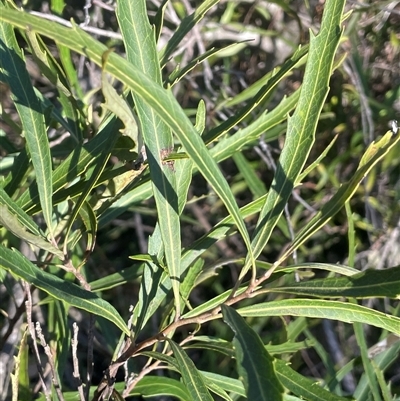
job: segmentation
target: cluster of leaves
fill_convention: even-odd
[[[11,95],[10,110],[3,113],[8,135],[2,134],[3,154],[0,193],[0,272],[3,292],[16,307],[15,317],[3,318],[2,347],[10,341],[14,330],[18,345],[15,363],[7,373],[13,399],[33,399],[41,389],[41,399],[77,400],[123,399],[136,396],[169,396],[184,400],[240,399],[261,400],[344,400],[346,395],[359,400],[393,400],[389,374],[400,349],[400,320],[394,299],[399,298],[400,266],[390,264],[365,270],[356,268],[357,248],[363,246],[356,229],[372,226],[354,210],[362,200],[374,211],[373,193],[380,164],[384,166],[389,181],[397,175],[400,140],[395,122],[382,137],[362,143],[362,135],[355,135],[344,156],[356,159],[342,183],[334,177],[344,158],[330,156],[337,136],[315,144],[315,137],[325,130],[345,134],[345,121],[333,126],[331,116],[368,99],[368,94],[328,88],[334,70],[346,71],[345,55],[338,57],[340,42],[353,35],[362,13],[344,14],[345,0],[326,0],[321,23],[311,29],[309,41],[296,49],[276,68],[257,78],[244,90],[235,90],[242,80],[228,71],[250,49],[250,43],[221,44],[222,48],[201,51],[202,35],[212,32],[213,18],[232,27],[249,27],[241,18],[243,4],[230,2],[216,11],[217,0],[207,0],[191,11],[189,4],[164,2],[156,8],[144,1],[118,1],[114,21],[122,35],[112,35],[106,45],[71,22],[66,25],[19,10],[12,1],[0,1],[1,80]],[[334,218],[345,221],[348,254],[342,251],[333,264],[319,257],[336,239]],[[345,360],[334,359],[329,352],[342,352],[331,322],[336,322],[344,341],[352,335],[358,351],[350,350]],[[77,67],[79,59],[91,63],[88,71],[98,71],[98,86],[88,92]],[[49,97],[32,84],[27,61],[32,61],[54,94]],[[387,123],[392,117],[392,105],[399,91],[392,88],[384,98],[380,118]],[[220,92],[216,93],[208,74],[222,65],[228,72],[222,73]],[[117,225],[118,218],[136,215],[136,234]],[[305,76],[288,97],[279,94],[295,74]],[[37,362],[40,386],[34,386],[27,369],[33,357]],[[263,172],[251,149],[256,149],[271,164],[271,172]],[[117,253],[105,256],[110,247],[127,248],[133,264]],[[262,1],[251,11],[268,20],[270,11]],[[324,345],[312,329],[321,326],[332,338]],[[106,368],[92,355],[100,349],[109,356]],[[373,330],[374,343],[382,344],[369,349],[364,327]],[[254,25],[250,33],[265,38],[272,32]],[[289,2],[276,2],[288,16],[296,15]],[[206,233],[199,237],[193,215],[204,222]],[[63,0],[51,2],[54,14],[61,13],[65,5]],[[207,182],[206,194],[195,194],[201,177]],[[277,161],[271,154],[271,143],[282,144]],[[190,53],[190,38],[197,39],[199,55]],[[145,220],[152,233],[143,246]],[[221,169],[234,170],[234,179],[224,177]],[[371,107],[365,107],[365,120],[371,125]],[[205,83],[199,86],[195,76],[201,70]],[[310,372],[303,365],[312,350]],[[21,282],[25,292],[18,298],[16,289]],[[167,41],[162,33],[175,24]],[[256,170],[272,181],[267,186]],[[369,172],[374,179],[361,186]],[[114,270],[104,268],[107,256]],[[387,191],[394,203],[400,196]],[[317,362],[322,361],[323,374],[318,373]],[[114,87],[115,82],[122,86],[121,95]],[[394,221],[394,208],[386,224]],[[47,377],[42,363],[50,367]],[[121,43],[126,56],[119,55]],[[118,376],[124,367],[125,379]]]

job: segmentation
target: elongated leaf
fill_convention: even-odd
[[[377,378],[374,370],[373,365],[368,355],[368,349],[365,336],[364,328],[362,324],[358,322],[353,322],[354,331],[355,335],[360,352],[362,363],[370,392],[374,401],[382,401],[381,394],[378,384]],[[355,301],[351,301],[355,303]]]
[[[65,230],[64,254],[67,254],[68,250],[68,242],[71,229],[80,211],[98,180],[105,167],[110,156],[113,147],[119,135],[113,135],[108,142],[108,148],[103,147],[101,154],[94,160],[92,162],[95,166],[90,176],[87,180],[84,188],[79,195],[67,223]],[[102,75],[103,92],[105,96],[107,104],[112,100],[116,103],[116,94],[114,90],[107,81],[103,73]],[[125,127],[126,131],[134,130],[138,126],[132,127]],[[123,120],[126,125],[130,124],[124,120]],[[138,135],[136,132],[136,143]]]
[[[184,349],[192,349],[190,348],[199,349],[205,349],[215,351],[227,356],[232,357],[234,356],[234,352],[232,343],[228,341],[216,337],[206,336],[195,336],[195,342],[186,344]]]
[[[169,58],[172,53],[183,39],[204,16],[209,9],[219,2],[219,0],[206,0],[198,6],[193,14],[188,16],[184,18],[182,22],[176,31],[173,36],[168,42],[165,47],[161,50],[159,54],[159,58],[162,66],[167,62]]]
[[[123,98],[119,96],[117,92],[109,82],[105,73],[102,73],[101,81],[102,85],[102,90],[105,100],[104,107],[114,113],[124,124],[124,129],[120,130],[122,134],[128,136],[133,141],[134,147],[129,151],[135,151],[139,156],[143,143],[139,123],[135,114],[128,104]],[[105,56],[104,64],[106,62],[107,55]]]
[[[196,336],[193,343],[189,343],[185,345],[185,349],[191,349],[189,348],[199,349],[203,349],[212,350],[228,356],[233,358],[234,352],[233,347],[231,343],[225,340],[220,339],[209,336]],[[265,349],[266,348],[270,355],[279,354],[289,353],[293,353],[313,346],[315,342],[306,340],[308,341],[294,342],[288,341],[284,343],[275,345],[269,344],[265,345]]]
[[[254,169],[247,160],[245,156],[242,153],[238,152],[233,155],[233,159],[250,191],[253,195],[254,198],[258,198],[266,194],[267,192],[264,184],[257,175]]]
[[[17,237],[21,239],[26,241],[31,244],[49,252],[57,256],[62,260],[64,259],[63,254],[60,250],[47,241],[47,239],[40,234],[33,234],[27,231],[26,227],[22,225],[18,219],[19,216],[13,214],[9,210],[6,205],[0,205],[0,224],[7,228],[7,229]]]
[[[177,380],[161,376],[145,376],[136,384],[133,390],[128,394],[131,396],[142,396],[145,398],[149,397],[166,396],[175,397],[179,400],[184,401],[190,400],[190,397],[184,385]],[[63,393],[65,401],[79,401],[80,399],[78,392],[67,392]],[[117,382],[115,385],[115,389],[120,393],[124,392],[125,382]],[[96,387],[92,386],[90,389],[90,399],[92,399]],[[39,401],[46,401],[46,398],[43,396],[37,399]]]
[[[246,395],[249,400],[260,401],[276,401],[283,400],[283,387],[277,378],[274,366],[274,358],[270,356],[259,336],[244,320],[234,309],[225,305],[221,305],[224,320],[231,328],[235,335],[233,342],[237,362],[238,372],[246,390]]]
[[[207,382],[210,381],[216,384],[223,389],[227,391],[235,393],[244,397],[246,396],[246,393],[243,384],[240,380],[217,374],[211,372],[201,371],[201,374],[206,378]]]
[[[16,108],[20,117],[35,173],[40,202],[44,218],[48,227],[51,237],[53,237],[52,218],[52,167],[50,153],[50,149],[45,124],[44,113],[40,102],[36,95],[31,83],[21,51],[19,49],[12,27],[6,23],[0,23],[0,58],[2,62],[1,75],[0,79],[4,81],[9,85]],[[4,5],[0,2],[0,15],[5,10]]]
[[[271,77],[264,86],[260,88],[256,95],[248,102],[246,106],[232,116],[216,127],[210,130],[204,137],[207,144],[226,133],[244,119],[263,101],[270,95],[283,78],[286,75],[294,68],[296,64],[306,56],[308,51],[308,46],[305,46],[298,49],[289,60],[287,60],[279,70],[275,70],[271,73]]]
[[[288,98],[284,98],[279,105],[270,112],[263,115],[252,123],[247,127],[238,131],[233,135],[225,139],[222,139],[209,151],[217,163],[224,160],[258,138],[263,133],[270,130],[282,121],[286,119],[288,113],[293,110],[297,102],[300,91],[298,90]],[[100,220],[100,226],[102,226],[125,211],[129,205],[136,202],[138,192],[136,191],[127,194],[110,208],[105,211]],[[261,210],[262,205],[260,202],[260,206],[254,210],[254,214]],[[277,138],[267,135],[265,139],[267,141]],[[187,269],[181,263],[181,274]],[[217,239],[219,238],[210,233],[210,237]],[[228,215],[227,220],[232,221],[231,217]],[[142,185],[141,190],[145,189]],[[176,172],[178,177],[179,171]],[[225,231],[228,231],[228,226]],[[232,227],[233,223],[229,225]],[[147,186],[146,190],[149,191]],[[247,217],[242,215],[243,218]]]
[[[212,401],[213,399],[208,391],[203,378],[192,361],[181,347],[173,342],[174,341],[167,339],[170,345],[176,359],[178,363],[183,382],[185,385],[187,390],[190,395],[190,399],[194,401]]]
[[[104,70],[125,84],[136,94],[144,99],[146,103],[150,105],[179,138],[187,153],[201,173],[210,184],[221,199],[234,219],[235,223],[245,242],[250,255],[250,260],[254,262],[252,255],[249,237],[243,221],[240,216],[239,210],[229,186],[217,165],[209,153],[201,138],[197,134],[190,121],[171,93],[163,88],[134,67],[124,59],[114,53],[110,53]],[[102,65],[102,56],[107,48],[76,27],[70,29],[62,26],[51,21],[47,21],[25,13],[12,10],[4,10],[0,15],[0,20],[4,20],[23,29],[29,25],[32,30],[51,38],[77,52],[86,55],[98,65]]]
[[[157,376],[146,376],[138,382],[134,389],[130,393],[130,395],[140,395],[146,397],[150,396],[154,397],[159,396],[169,396],[178,398],[179,400],[186,401],[190,399],[190,396],[187,391],[185,387],[182,383],[177,380],[172,379],[167,377]]]
[[[29,215],[24,212],[23,209],[18,206],[8,195],[4,189],[0,186],[0,206],[8,208],[9,212],[15,216],[17,216],[20,223],[33,234],[37,235],[37,236],[41,235],[41,231],[34,221],[29,217]],[[0,213],[0,219],[2,216]]]
[[[181,69],[177,69],[169,76],[166,84],[172,87],[174,85],[178,82],[184,77],[192,70],[204,61],[213,56],[216,56],[219,52],[227,50],[227,49],[236,45],[236,42],[223,48],[219,49],[212,48],[206,51],[197,57],[191,60],[185,67]]]
[[[21,342],[19,343],[17,356],[15,357],[15,361],[14,374],[11,375],[12,385],[12,392],[16,399],[22,399],[31,400],[31,395],[29,389],[30,389],[29,368],[29,357],[28,334],[27,329],[22,336]]]
[[[400,135],[394,136],[393,131],[388,131],[379,141],[371,143],[367,149],[361,160],[357,170],[349,181],[341,186],[337,192],[322,208],[300,231],[291,245],[280,258],[275,265],[279,264],[323,226],[343,207],[346,201],[350,199],[359,186],[361,181],[368,173],[396,144],[400,142]]]
[[[328,391],[320,387],[318,383],[311,380],[298,373],[294,370],[283,360],[276,360],[276,367],[277,375],[281,383],[289,390],[296,395],[306,400],[315,401],[349,401],[348,398],[339,396]]]
[[[280,267],[275,270],[278,271],[296,271],[299,269],[316,269],[323,270],[345,276],[352,276],[359,273],[359,270],[348,266],[338,264],[320,263],[302,263],[304,264],[292,265],[285,267]],[[268,269],[272,266],[270,263],[263,268]],[[258,262],[258,265],[265,264],[262,262]]]
[[[398,356],[400,352],[400,342],[397,337],[393,345],[389,345],[391,341],[387,338],[382,342],[386,342],[386,350],[380,353],[373,358],[374,365],[382,372],[384,372],[394,363],[398,360]],[[356,389],[353,395],[356,400],[365,401],[370,400],[370,389],[368,384],[368,380],[365,373],[361,377]],[[352,361],[347,364],[338,372],[338,376],[343,375],[354,367],[354,362]]]
[[[220,294],[198,306],[192,310],[183,315],[184,318],[187,318],[192,317],[211,310],[216,307],[222,304],[228,299],[232,292],[231,290],[228,290],[221,294]],[[236,294],[238,295],[242,293],[246,290],[246,287],[242,287],[237,290]]]
[[[71,305],[107,319],[114,323],[118,328],[126,334],[130,336],[130,332],[122,318],[112,305],[100,298],[94,293],[87,291],[72,283],[61,279],[40,269],[32,263],[17,251],[6,248],[0,245],[0,266],[15,275],[49,294],[55,298],[66,302]]]
[[[140,333],[140,331],[168,293],[171,288],[171,281],[166,269],[162,269],[159,263],[155,263],[153,260],[158,261],[162,260],[164,250],[162,242],[161,233],[159,224],[157,224],[154,231],[149,239],[148,251],[150,256],[150,260],[144,263],[143,272],[139,293],[139,301],[134,310],[136,334]],[[162,285],[163,281],[167,283],[167,285]]]
[[[343,9],[345,4],[345,0],[326,0],[320,32],[316,38],[310,31],[310,49],[300,96],[294,115],[288,118],[288,127],[285,144],[281,154],[275,176],[263,208],[260,214],[252,242],[252,249],[256,257],[261,253],[267,242],[285,207],[308,156],[314,141],[315,132],[321,110],[329,89],[328,84],[332,69],[334,56],[341,36],[341,24]],[[248,261],[239,276],[243,278],[250,266]]]
[[[55,194],[68,184],[85,173],[94,161],[101,156],[103,149],[108,149],[111,142],[115,140],[115,131],[118,127],[114,118],[95,136],[95,137],[82,146],[77,147],[62,163],[61,165],[57,167],[53,173],[53,190]],[[38,211],[38,192],[36,186],[32,185],[29,189],[22,194],[20,198],[16,201],[19,206],[26,211],[33,213]],[[68,190],[62,199],[65,199],[71,194]]]
[[[161,232],[167,267],[172,284],[174,294],[176,313],[180,316],[180,298],[179,294],[180,278],[180,254],[176,250],[181,248],[180,223],[179,219],[177,185],[174,162],[164,162],[165,158],[173,151],[173,137],[170,129],[161,119],[153,108],[145,103],[144,99],[133,93],[146,147],[146,151],[158,214],[158,222]],[[162,83],[154,33],[148,21],[146,6],[146,2],[142,0],[134,3],[130,2],[121,2],[117,10],[117,15],[122,33],[124,37],[126,51],[128,60],[161,87]]]
[[[301,316],[337,320],[349,323],[356,322],[360,322],[385,329],[396,334],[400,335],[400,318],[382,313],[363,306],[349,304],[344,302],[336,301],[301,299],[289,299],[291,300],[275,301],[241,308],[237,311],[243,316],[249,317],[280,316]]]
[[[289,286],[285,286],[271,289],[272,292],[283,292],[301,295],[309,295],[314,297],[331,298],[340,298],[344,297],[361,298],[365,298],[386,297],[396,299],[400,299],[400,266],[395,267],[382,270],[377,270],[369,269],[349,277],[331,278],[320,279],[297,283]]]
[[[4,191],[8,194],[11,198],[17,190],[21,187],[21,184],[29,168],[29,158],[26,149],[23,149],[14,159],[12,167],[9,173],[5,179],[4,186]]]

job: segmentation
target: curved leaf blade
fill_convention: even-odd
[[[111,321],[123,332],[129,336],[130,332],[122,318],[113,306],[96,295],[70,282],[61,279],[40,269],[32,263],[16,250],[11,250],[0,245],[0,266],[15,275],[49,294],[55,298],[63,301],[78,308],[102,317]]]
[[[114,53],[110,53],[104,70],[109,73],[126,85],[156,111],[161,118],[179,138],[187,153],[201,173],[214,189],[216,193],[224,203],[228,211],[232,216],[243,238],[250,255],[249,259],[254,264],[254,260],[250,240],[245,224],[240,215],[239,209],[230,188],[217,164],[211,156],[203,141],[197,134],[195,129],[176,100],[171,93],[160,86],[133,66],[126,60]],[[4,20],[18,27],[24,29],[29,25],[31,29],[38,33],[53,39],[60,44],[64,45],[73,50],[88,57],[98,65],[102,66],[102,55],[107,51],[106,47],[78,28],[67,28],[51,21],[47,21],[29,14],[13,10],[3,10],[0,16],[0,20]]]
[[[363,306],[337,301],[302,299],[291,299],[289,300],[275,301],[267,303],[263,303],[241,308],[237,311],[243,316],[248,317],[283,316],[281,315],[295,316],[299,316],[337,320],[348,323],[359,322],[382,328],[394,333],[400,336],[400,318],[382,313]]]
[[[10,88],[12,93],[12,97],[20,118],[25,133],[25,137],[35,173],[40,202],[44,218],[49,230],[51,237],[53,237],[52,218],[52,167],[49,143],[46,130],[44,114],[41,103],[36,95],[30,79],[22,53],[19,49],[12,27],[6,23],[0,23],[0,58],[2,62],[1,75]],[[5,11],[4,5],[0,5],[1,12]]]
[[[278,265],[297,249],[315,233],[322,227],[342,208],[346,201],[350,199],[359,186],[362,180],[375,165],[395,146],[400,142],[400,135],[396,135],[393,140],[393,131],[388,131],[379,141],[371,143],[362,157],[358,168],[350,180],[346,183],[342,185],[336,193],[322,208],[300,231],[291,245],[274,265]]]
[[[349,401],[348,398],[339,396],[328,391],[319,386],[319,384],[305,377],[294,370],[283,360],[277,360],[276,365],[277,375],[282,384],[289,390],[296,395],[310,401]]]
[[[249,400],[260,401],[276,401],[283,400],[283,394],[284,390],[276,375],[274,364],[274,358],[270,356],[259,336],[244,320],[234,309],[223,304],[221,307],[225,323],[227,323],[233,331],[235,335],[233,341],[236,357],[238,372],[246,390],[246,395]]]
[[[169,275],[171,279],[175,302],[175,306],[178,317],[180,313],[180,298],[179,294],[180,280],[180,254],[176,250],[181,248],[180,224],[178,206],[177,184],[174,164],[162,161],[173,149],[173,137],[170,129],[151,106],[145,102],[142,97],[133,92],[136,108],[140,122],[148,160],[154,196],[158,213],[158,222],[161,232],[165,258]],[[158,60],[154,33],[148,19],[145,0],[133,2],[120,2],[116,13],[124,40],[127,57],[130,63],[161,87],[161,73]]]
[[[268,241],[272,232],[284,210],[299,175],[305,163],[315,139],[315,133],[320,113],[329,89],[328,85],[333,66],[333,61],[341,36],[342,15],[345,4],[345,0],[327,0],[325,7],[320,32],[316,37],[310,31],[310,48],[303,82],[299,100],[293,116],[288,118],[288,126],[286,140],[272,184],[263,208],[260,214],[252,242],[252,247],[255,258],[260,254]],[[244,277],[250,266],[249,260],[241,271],[240,278]]]
[[[386,297],[396,299],[400,299],[400,265],[396,267],[380,270],[369,269],[357,274],[346,277],[317,279],[304,282],[295,283],[289,286],[285,286],[271,289],[271,292],[278,292],[326,298],[340,298],[344,297],[359,298],[365,298]]]
[[[190,396],[192,401],[214,401],[210,394],[205,384],[202,376],[192,361],[181,347],[175,343],[171,340],[167,339],[170,345],[176,359],[179,365],[180,372],[182,376],[183,383],[184,383]]]

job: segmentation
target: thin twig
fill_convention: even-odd
[[[50,392],[45,383],[44,373],[39,352],[36,339],[36,334],[33,322],[32,321],[32,297],[29,284],[23,280],[23,285],[25,289],[27,300],[25,303],[26,308],[28,329],[32,339],[32,344],[34,357],[36,362],[37,369],[43,392],[47,401],[51,401],[51,396]]]
[[[77,387],[80,399],[80,401],[85,401],[85,396],[84,392],[82,378],[81,380],[79,369],[79,362],[77,354],[78,338],[79,327],[75,321],[73,324],[73,338],[71,342],[72,348],[73,373],[73,376],[78,383]]]
[[[81,29],[89,33],[96,35],[110,38],[120,40],[122,40],[122,35],[118,33],[97,28],[89,26],[80,26]],[[71,28],[74,26],[70,22],[64,19],[52,14],[47,14],[39,12],[34,11],[30,11],[29,13],[36,16],[49,20],[54,21],[62,25]]]
[[[85,0],[85,4],[83,7],[85,18],[84,22],[79,26],[83,27],[87,27],[90,22],[90,18],[89,9],[91,8],[92,4],[91,5],[91,0]]]
[[[55,367],[54,361],[54,357],[49,346],[46,341],[44,335],[43,335],[41,326],[39,322],[36,322],[36,330],[37,336],[46,354],[48,359],[48,363],[50,367],[53,385],[57,394],[59,401],[65,401],[61,389],[58,379],[58,376]]]

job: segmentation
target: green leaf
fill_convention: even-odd
[[[160,63],[163,66],[168,60],[171,55],[175,50],[179,44],[183,39],[193,28],[204,16],[209,9],[219,2],[219,0],[205,0],[195,9],[194,13],[184,18],[172,37],[167,43],[164,48],[160,51],[159,55]]]
[[[289,366],[288,363],[282,360],[276,360],[276,367],[277,375],[281,383],[290,391],[303,399],[310,401],[349,401],[349,398],[336,395],[320,387],[318,383],[311,380],[298,373]]]
[[[230,357],[234,357],[234,351],[231,342],[215,337],[207,336],[196,336],[193,340],[196,342],[186,344],[184,349],[202,349],[211,350],[215,352],[218,352],[222,354]]]
[[[337,192],[307,224],[300,231],[291,245],[274,265],[278,265],[303,244],[308,239],[329,221],[343,206],[354,194],[362,180],[375,165],[392,149],[400,142],[400,135],[396,135],[394,139],[392,131],[387,131],[385,135],[377,142],[372,143],[367,149],[361,160],[357,170],[349,181],[341,186]]]
[[[271,288],[271,292],[279,292],[296,294],[301,295],[309,295],[314,297],[331,298],[340,298],[344,297],[361,298],[365,298],[386,297],[396,299],[400,299],[400,266],[381,270],[369,269],[359,273],[348,277],[332,278],[317,279],[304,282],[295,283],[289,286],[284,286],[275,288]]]
[[[25,176],[29,168],[30,162],[26,149],[23,149],[13,160],[13,164],[10,171],[5,180],[4,184],[4,191],[8,194],[11,198],[17,190],[21,187]]]
[[[211,372],[201,371],[201,373],[205,378],[207,382],[211,381],[217,385],[221,388],[227,391],[232,392],[244,397],[246,396],[246,393],[243,384],[240,380],[217,374]]]
[[[118,135],[111,135],[107,143],[108,147],[103,147],[101,154],[96,158],[91,159],[93,164],[94,164],[94,168],[91,170],[91,174],[85,182],[84,188],[82,189],[71,213],[68,219],[65,231],[64,250],[64,254],[68,254],[68,243],[70,232],[75,221],[79,213],[87,199],[92,191],[105,167],[110,156],[112,148],[116,141]]]
[[[254,198],[258,198],[266,194],[267,192],[264,184],[257,175],[256,171],[254,169],[243,154],[243,153],[238,152],[233,155],[233,159],[246,184],[253,195]]]
[[[332,69],[334,56],[341,37],[341,22],[343,10],[345,4],[345,0],[326,0],[320,32],[316,37],[310,31],[310,49],[300,96],[294,115],[288,118],[288,128],[284,147],[282,151],[272,185],[258,220],[252,241],[252,248],[255,256],[258,257],[264,248],[286,205],[299,175],[304,166],[313,144],[317,125],[322,108],[329,89],[328,85]],[[244,277],[250,266],[249,259],[240,274],[240,278]]]
[[[384,351],[378,354],[373,357],[373,361],[374,365],[378,367],[381,372],[385,372],[392,365],[397,362],[400,349],[400,342],[398,336],[394,338],[394,336],[389,336],[378,343],[377,346],[383,346]],[[356,400],[365,401],[371,401],[370,394],[370,390],[367,375],[363,373],[359,381],[356,389],[353,395]],[[353,360],[344,366],[338,373],[338,378],[342,377],[352,369],[353,369],[355,364]],[[388,338],[392,337],[392,339]]]
[[[177,69],[171,73],[167,80],[166,85],[171,86],[171,87],[181,80],[182,78],[201,63],[209,58],[218,54],[218,53],[236,45],[236,43],[227,46],[223,48],[219,49],[212,48],[206,51],[197,57],[191,60],[185,67],[181,69]]]
[[[373,366],[368,354],[368,349],[363,325],[358,322],[353,323],[354,331],[358,347],[359,346],[362,363],[364,369],[365,375],[367,379],[370,392],[374,401],[382,401],[378,384],[377,378],[375,374]],[[355,300],[352,304],[356,305]]]
[[[180,227],[178,204],[177,186],[174,162],[165,162],[164,160],[173,150],[173,137],[170,129],[161,119],[150,105],[146,103],[142,97],[133,92],[137,112],[141,124],[154,195],[158,213],[158,221],[161,231],[167,267],[172,283],[177,314],[180,315],[180,299],[179,295],[180,277],[180,254],[176,251],[181,248]],[[146,2],[142,0],[135,2],[121,2],[117,9],[117,16],[124,40],[128,60],[136,67],[161,87],[161,73],[159,65],[154,34],[147,17]]]
[[[179,400],[186,401],[190,399],[190,396],[187,391],[184,385],[180,382],[176,380],[167,377],[157,376],[146,376],[140,380],[133,390],[128,395],[140,395],[146,397],[164,396],[169,396],[178,398]]]
[[[207,311],[209,311],[222,304],[231,296],[232,292],[231,290],[228,290],[223,293],[222,293],[211,299],[203,303],[192,310],[183,315],[183,318],[188,318],[196,316],[201,314]],[[242,293],[246,291],[246,287],[242,287],[237,290],[236,295],[240,295]]]
[[[63,253],[49,242],[48,242],[46,238],[40,234],[33,234],[27,230],[26,226],[22,225],[18,217],[26,217],[24,214],[20,214],[16,215],[11,212],[6,205],[0,204],[0,224],[7,228],[7,229],[17,237],[28,242],[29,243],[36,246],[41,249],[45,250],[55,255],[62,260],[64,259]],[[28,226],[30,229],[31,225]],[[26,218],[24,220],[26,223]]]
[[[202,376],[192,361],[181,347],[173,342],[172,340],[167,339],[170,345],[176,359],[179,365],[180,372],[182,376],[182,379],[190,396],[192,401],[212,401],[213,399],[208,391]]]
[[[53,172],[53,195],[85,173],[93,163],[96,160],[101,156],[104,149],[109,149],[111,144],[115,139],[115,132],[117,128],[116,119],[112,118],[95,137],[83,145],[76,147],[73,151]],[[36,185],[31,185],[30,189],[25,191],[16,202],[19,206],[27,212],[33,213],[38,211],[38,193]],[[68,188],[62,199],[64,200],[71,195],[71,188]]]
[[[187,153],[201,173],[210,184],[224,203],[228,211],[232,216],[246,244],[252,261],[252,255],[249,237],[244,223],[240,216],[239,210],[229,186],[217,165],[209,153],[201,138],[197,134],[195,129],[176,100],[171,93],[163,88],[131,65],[128,61],[114,53],[110,53],[104,70],[117,78],[131,89],[136,95],[141,97],[148,105],[152,107],[161,118],[179,138]],[[102,65],[102,56],[107,49],[106,47],[81,30],[75,27],[71,29],[62,26],[51,21],[47,21],[29,14],[12,10],[4,10],[0,15],[0,20],[5,20],[23,29],[28,25],[35,31],[51,38],[77,52],[87,56],[98,65]]]
[[[279,70],[275,70],[266,76],[269,78],[265,85],[260,88],[255,96],[247,103],[245,107],[241,108],[239,112],[235,114],[216,127],[210,130],[204,137],[206,143],[211,142],[220,137],[245,119],[251,112],[255,110],[257,106],[267,98],[282,80],[307,54],[308,50],[308,46],[303,46],[298,49],[291,58],[286,61]],[[237,96],[241,97],[241,93]]]
[[[22,335],[22,339],[18,345],[18,354],[14,357],[15,361],[14,374],[11,375],[12,385],[13,390],[12,391],[13,395],[19,399],[27,400],[27,401],[32,399],[32,395],[30,389],[29,366],[29,356],[28,335],[28,330],[25,330]]]
[[[241,308],[237,311],[243,316],[248,317],[283,316],[285,315],[292,316],[299,316],[329,319],[350,323],[359,322],[382,328],[390,331],[396,334],[400,335],[400,318],[382,313],[363,306],[349,304],[344,302],[321,300],[299,299],[289,299],[291,300],[274,301],[267,303],[260,303],[256,305]]]
[[[12,97],[22,123],[29,152],[35,172],[40,201],[44,218],[49,230],[51,237],[53,237],[52,218],[52,168],[49,143],[46,130],[44,114],[41,103],[36,95],[28,73],[26,69],[26,65],[16,40],[12,27],[6,23],[0,23],[0,58],[2,61],[2,72],[0,78],[8,84],[12,93]],[[0,4],[1,14],[5,11],[10,11],[5,9],[3,4]]]
[[[12,215],[17,216],[20,223],[33,234],[38,236],[42,234],[40,228],[36,224],[30,217],[30,216],[23,211],[18,205],[15,201],[10,198],[4,189],[0,187],[0,206],[7,208]],[[0,218],[2,216],[0,213]]]
[[[32,263],[17,251],[8,249],[0,245],[0,266],[11,273],[44,291],[55,298],[66,302],[66,303],[109,320],[115,324],[119,329],[129,336],[130,332],[122,318],[112,305],[100,298],[94,293],[87,291],[72,283],[61,279],[40,269]]]
[[[136,152],[139,156],[143,143],[139,123],[135,114],[126,101],[122,98],[108,81],[106,74],[103,72],[101,76],[102,90],[105,100],[103,107],[115,114],[124,124],[124,129],[120,130],[122,134],[131,138],[135,146],[129,151]],[[107,54],[103,57],[107,59]]]
[[[225,305],[221,306],[224,320],[231,328],[235,335],[233,341],[236,357],[238,372],[246,390],[246,395],[249,400],[260,401],[276,401],[283,400],[283,388],[276,375],[274,364],[274,358],[270,356],[259,336],[244,320],[234,309]]]

